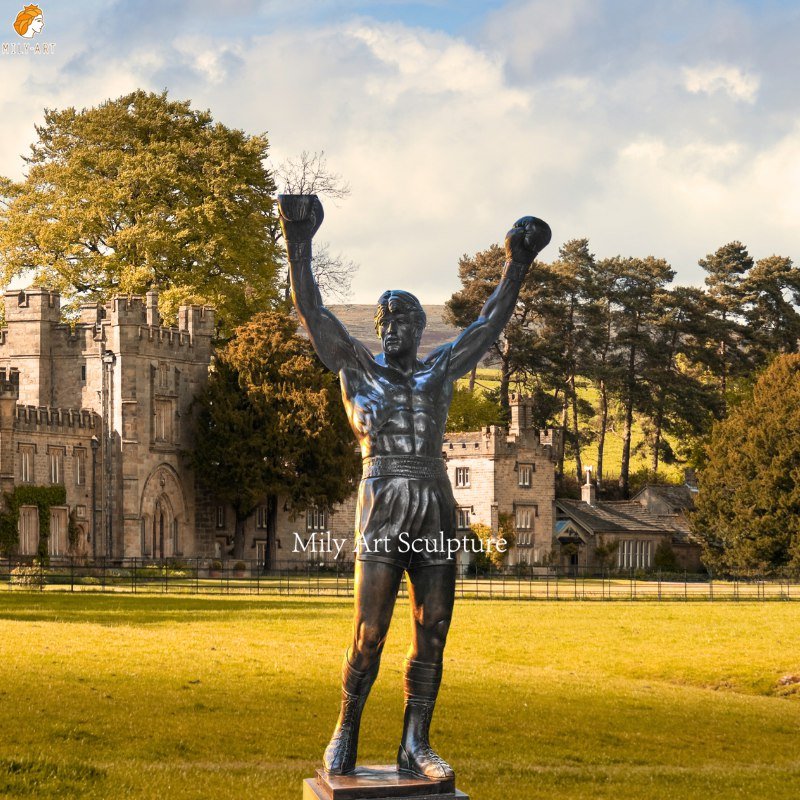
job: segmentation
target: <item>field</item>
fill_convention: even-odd
[[[459,601],[448,648],[445,683],[434,723],[433,741],[456,768],[460,787],[475,800],[547,798],[796,798],[800,792],[800,693],[800,608],[793,603],[489,602]],[[337,713],[337,675],[350,624],[350,601],[335,598],[134,596],[8,592],[0,596],[0,797],[61,798],[234,798],[299,799],[301,780],[314,772]],[[402,715],[401,664],[408,637],[408,606],[401,600],[363,728],[362,762],[385,763],[394,757]]]

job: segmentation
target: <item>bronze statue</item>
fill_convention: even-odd
[[[323,760],[329,774],[344,775],[355,770],[361,712],[376,676],[403,571],[407,572],[414,624],[413,643],[406,663],[404,725],[397,761],[399,770],[438,780],[453,778],[453,769],[430,747],[429,729],[442,674],[443,652],[453,609],[456,575],[455,561],[434,545],[456,537],[455,502],[442,457],[442,443],[454,382],[473,368],[501,333],[511,315],[528,268],[552,237],[547,223],[530,216],[519,219],[506,237],[507,261],[501,281],[482,309],[480,316],[453,341],[437,348],[421,362],[416,354],[427,317],[416,297],[405,291],[389,290],[380,297],[374,323],[384,351],[375,358],[363,344],[351,337],[338,319],[324,306],[311,269],[311,242],[323,219],[322,205],[315,195],[281,195],[278,200],[289,258],[292,296],[298,314],[322,363],[339,375],[346,412],[361,448],[363,467],[356,516],[357,558],[356,562],[354,637],[343,664],[341,713]]]

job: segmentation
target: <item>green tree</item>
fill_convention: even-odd
[[[597,390],[599,402],[597,434],[597,462],[595,474],[598,489],[601,489],[604,475],[605,447],[606,436],[609,428],[611,389],[618,382],[621,366],[618,352],[614,346],[613,312],[616,294],[618,259],[592,259],[582,285],[585,344],[588,349],[585,359],[586,376],[593,382]]]
[[[706,293],[694,287],[677,287],[656,292],[653,299],[654,316],[645,350],[641,377],[648,390],[641,398],[640,407],[649,422],[645,426],[651,452],[650,472],[657,475],[661,457],[670,453],[664,434],[671,433],[688,441],[707,434],[716,415],[721,412],[716,387],[706,379],[708,367],[715,367],[720,363],[708,346],[715,326],[711,320],[711,304]]]
[[[466,388],[457,387],[454,391],[448,415],[446,427],[446,431],[473,431],[478,430],[488,425],[501,425],[501,410],[498,404],[491,399],[478,392],[473,392]]]
[[[750,398],[732,409],[728,417],[714,426],[707,450],[707,461],[699,477],[700,490],[691,520],[692,529],[703,539],[706,563],[719,571],[758,570],[774,570],[787,565],[796,571],[800,568],[800,354],[780,356],[759,376]]]
[[[758,363],[764,365],[772,354],[797,352],[800,345],[800,270],[789,258],[774,255],[758,261],[750,270],[742,284],[742,290],[745,301],[745,316]]]
[[[481,542],[482,547],[481,551],[475,555],[474,565],[478,571],[486,571],[492,568],[501,568],[507,560],[510,550],[516,542],[516,535],[513,516],[509,514],[499,514],[498,534],[495,534],[489,526],[481,523],[475,523],[470,526],[471,533]],[[500,539],[504,539],[503,551],[499,550],[497,546]]]
[[[729,380],[749,369],[747,355],[747,329],[744,316],[744,284],[748,271],[753,267],[753,260],[744,245],[738,241],[732,241],[697,262],[707,273],[705,281],[710,296],[715,304],[715,316],[717,321],[715,346],[719,360],[717,378],[723,406],[726,398]]]
[[[664,260],[652,257],[642,258],[618,258],[613,268],[617,275],[616,292],[613,316],[614,344],[620,358],[620,366],[613,389],[623,412],[622,453],[619,484],[623,496],[628,497],[630,485],[630,466],[634,411],[644,404],[648,391],[641,379],[645,362],[653,324],[657,315],[656,297],[673,278],[674,272]]]
[[[29,273],[37,284],[61,291],[74,304],[107,299],[115,293],[142,293],[153,288],[161,292],[162,312],[167,319],[173,318],[180,303],[189,299],[212,304],[229,330],[273,299],[280,250],[268,233],[275,226],[273,178],[264,166],[269,144],[264,135],[251,136],[213,121],[210,112],[193,110],[189,102],[168,100],[166,91],[157,95],[140,90],[89,109],[45,110],[44,123],[36,126],[37,138],[25,160],[26,174],[20,183],[0,178],[0,246],[4,281]]]
[[[281,312],[263,312],[235,330],[235,336],[220,352],[206,390],[199,396],[196,434],[197,448],[189,455],[203,489],[218,500],[232,506],[235,516],[234,559],[244,557],[244,525],[259,505],[266,503],[268,509],[266,558],[270,559],[274,548],[278,497],[287,500],[295,514],[314,506],[325,507],[343,500],[353,491],[361,462],[342,406],[337,379],[320,364],[308,341],[297,334],[295,320]]]
[[[680,565],[674,550],[669,540],[665,538],[660,541],[655,550],[653,557],[653,567],[661,571],[674,573],[680,571]]]

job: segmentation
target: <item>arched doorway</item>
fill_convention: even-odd
[[[183,492],[178,477],[173,468],[166,464],[160,464],[150,475],[145,483],[140,505],[141,543],[140,552],[143,557],[162,560],[184,555],[187,543],[183,541],[188,534],[186,507]]]

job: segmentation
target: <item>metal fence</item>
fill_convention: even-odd
[[[228,594],[349,597],[353,596],[354,568],[352,562],[325,564],[276,563],[268,571],[257,561],[220,561],[206,558],[158,560],[146,559],[106,560],[52,559],[49,564],[42,564],[29,557],[0,558],[0,591],[40,591],[196,594]],[[470,568],[459,575],[456,586],[457,596],[470,599],[563,601],[570,600],[593,601],[635,600],[648,601],[692,601],[787,600],[800,599],[800,578],[749,575],[716,577],[706,574],[668,573],[636,571],[599,573],[575,568],[566,569],[520,565],[516,567],[482,572]],[[401,583],[400,596],[407,596],[406,580]]]

